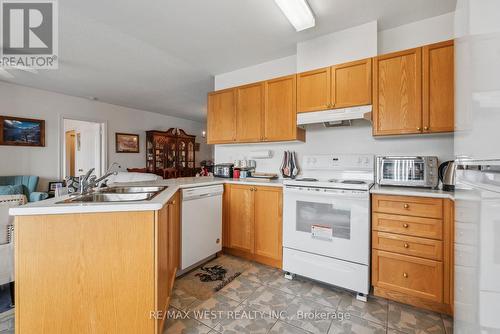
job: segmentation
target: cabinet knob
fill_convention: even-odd
[[[403,276],[404,278],[408,278],[408,274],[405,272],[404,271]]]
[[[404,208],[407,209],[409,208],[409,204],[404,204]]]
[[[425,131],[429,130],[429,128],[430,127],[426,126],[424,128]]]
[[[404,248],[409,248],[409,244],[408,243],[404,243]]]
[[[418,130],[416,131],[421,131],[421,128],[419,127],[415,128]]]
[[[406,223],[404,224],[403,225],[404,228],[408,228],[410,226]]]

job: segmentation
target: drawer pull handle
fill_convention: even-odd
[[[406,223],[404,224],[403,225],[404,228],[408,228],[410,226]]]
[[[409,204],[404,204],[404,208],[407,209],[409,208]]]
[[[409,244],[408,243],[404,243],[404,248],[409,248]]]
[[[408,274],[405,272],[404,271],[403,276],[404,278],[408,278]]]

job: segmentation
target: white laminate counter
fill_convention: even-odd
[[[441,198],[454,200],[454,192],[433,189],[423,188],[402,187],[390,186],[383,186],[376,184],[371,188],[370,193],[375,194],[391,195],[408,196],[426,197],[437,198]]]
[[[57,203],[63,201],[69,197],[53,198],[42,201],[29,203],[22,206],[10,208],[9,213],[11,216],[33,215],[65,214],[84,213],[109,212],[130,211],[153,211],[160,210],[165,204],[179,189],[213,185],[228,183],[235,184],[283,187],[282,180],[262,181],[252,181],[244,179],[229,179],[210,177],[190,177],[184,178],[143,182],[123,183],[116,183],[112,186],[165,186],[169,187],[150,200],[129,202],[83,203],[65,203],[59,204]]]

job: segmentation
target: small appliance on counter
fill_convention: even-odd
[[[231,163],[224,163],[220,164],[216,164],[214,167],[214,171],[213,173],[215,177],[230,178],[234,177],[233,176],[233,169],[234,165]]]
[[[456,168],[455,161],[448,161],[444,162],[440,165],[438,170],[439,178],[442,184],[443,185],[442,190],[447,191],[454,191],[455,189],[455,170]]]
[[[402,186],[409,187],[413,187],[436,188],[438,185],[438,159],[434,156],[377,156],[376,161],[376,182],[380,185]]]

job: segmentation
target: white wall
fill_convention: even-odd
[[[309,40],[301,42],[297,44],[297,72],[302,72],[356,60],[372,57],[377,55],[377,22],[373,21],[359,26],[332,33]]]
[[[274,154],[273,159],[257,159],[257,171],[278,173],[282,155],[284,150],[293,150],[297,152],[299,163],[304,154],[358,153],[379,155],[384,154],[397,155],[401,154],[436,155],[442,161],[453,158],[453,134],[448,134],[373,138],[371,124],[364,120],[354,121],[352,127],[325,128],[321,125],[311,125],[306,127],[306,143],[291,143],[220,145],[215,145],[215,162],[231,162],[236,159],[251,158],[251,151],[271,149]],[[451,13],[377,33],[376,26],[373,22],[301,43],[297,47],[297,72],[339,63],[373,56],[383,53],[427,44],[453,38],[453,14]],[[220,75],[215,76],[215,89],[227,88],[242,84],[271,78],[270,66],[283,64],[281,60],[277,60]]]
[[[47,182],[51,180],[58,180],[60,176],[60,153],[59,146],[61,123],[62,116],[78,119],[107,122],[108,144],[108,162],[117,162],[123,167],[145,167],[145,131],[153,129],[166,130],[171,127],[183,128],[187,133],[196,135],[197,142],[201,143],[200,152],[196,152],[196,161],[211,159],[212,154],[210,146],[204,144],[205,140],[201,138],[201,133],[205,128],[205,124],[189,120],[109,104],[21,86],[0,82],[0,100],[2,104],[2,115],[42,119],[46,121],[45,127],[46,147],[26,147],[0,146],[0,175],[18,175],[22,174],[37,175],[41,177],[39,189],[46,190]],[[140,153],[115,153],[115,132],[136,133],[140,135]]]
[[[351,153],[382,155],[406,155],[410,154],[421,155],[433,155],[438,156],[441,162],[453,158],[453,134],[409,136],[374,138],[371,133],[371,125],[368,121],[357,120],[352,127],[326,128],[322,124],[308,125],[306,129],[306,143],[296,142],[265,144],[217,145],[215,149],[215,162],[232,162],[237,159],[251,158],[252,151],[265,150],[273,150],[273,157],[269,159],[257,159],[257,171],[278,173],[284,150],[296,151],[300,168],[302,156],[314,154]]]
[[[381,54],[412,48],[424,45],[451,39],[454,39],[454,12],[449,13],[408,24],[393,28],[381,31],[378,34],[378,53]]]
[[[296,73],[296,55],[291,56],[278,59],[252,66],[221,74],[215,76],[215,89],[218,90],[260,81],[288,75]]]

